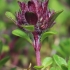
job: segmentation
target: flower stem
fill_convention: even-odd
[[[36,56],[36,61],[38,66],[42,65],[41,64],[40,55],[40,51],[38,49],[36,52],[35,50]]]
[[[41,49],[40,42],[40,37],[36,34],[34,34],[34,46],[36,57],[36,62],[39,67],[41,65],[40,54],[40,47]]]

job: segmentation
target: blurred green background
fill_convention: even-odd
[[[44,57],[48,56],[52,56],[53,54],[57,54],[63,57],[64,58],[68,59],[70,55],[70,1],[68,0],[50,0],[48,6],[50,10],[57,11],[63,10],[63,14],[62,12],[56,20],[55,19],[56,24],[51,28],[51,30],[57,32],[57,34],[53,36],[48,36],[50,37],[46,38],[42,46],[41,51],[41,61]],[[8,52],[9,54],[9,44],[13,39],[15,36],[12,35],[12,30],[16,29],[17,28],[14,23],[5,16],[5,12],[8,11],[12,12],[15,16],[15,14],[18,10],[19,12],[19,7],[17,1],[18,0],[0,0],[0,41],[1,39],[4,44],[3,47],[3,52]],[[16,44],[15,46],[20,47],[21,47],[20,51],[21,51],[19,55],[19,56],[15,57],[18,58],[19,58],[19,62],[18,65],[19,67],[23,67],[24,68],[28,66],[31,61],[32,65],[35,65],[36,63],[34,50],[32,46],[24,40],[20,38]],[[9,62],[5,65],[9,65],[10,64],[10,60]],[[19,0],[22,1],[28,1],[26,0]]]

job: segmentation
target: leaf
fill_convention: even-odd
[[[3,46],[3,44],[1,40],[0,42],[0,54],[1,54]]]
[[[53,58],[56,64],[61,68],[62,64],[63,65],[67,66],[67,64],[65,60],[61,57],[57,55],[54,55]]]
[[[57,34],[54,32],[48,31],[50,32],[46,32],[42,33],[41,38],[41,42],[43,42],[45,38],[51,35]]]
[[[50,70],[56,70],[55,67],[51,67]]]
[[[70,60],[68,60],[68,70],[70,70]]]
[[[20,37],[27,40],[28,42],[32,44],[32,42],[28,35],[23,31],[19,29],[15,29],[17,30],[12,31],[12,34]]]
[[[70,54],[70,38],[66,39],[61,40],[59,45],[60,47],[66,54],[67,55],[69,56]]]
[[[45,66],[35,66],[32,68],[37,69],[41,69]]]
[[[42,62],[43,67],[44,65],[43,69],[44,69],[49,66],[53,63],[53,61],[51,57],[46,57]]]
[[[65,54],[65,51],[64,53],[60,46],[58,46],[54,44],[52,46],[53,50],[54,49],[60,54],[64,57],[68,54]]]
[[[54,21],[63,11],[64,10],[57,12],[56,12],[53,14],[51,16],[49,20],[49,24],[54,22]]]
[[[11,70],[16,70],[16,68],[11,68]]]
[[[10,58],[10,56],[7,56],[1,60],[0,61],[0,69]]]
[[[16,22],[16,17],[10,12],[6,12],[5,15],[10,19],[15,22]]]
[[[51,67],[50,70],[62,70],[57,66],[53,66],[55,67]]]
[[[21,25],[21,27],[22,27],[26,30],[33,32],[34,30],[34,25]]]
[[[68,70],[67,66],[63,65],[61,65],[62,70]]]

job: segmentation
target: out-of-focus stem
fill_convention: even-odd
[[[18,53],[12,53],[11,56],[12,56],[12,60],[11,61],[13,66],[17,65],[19,60]]]
[[[0,60],[4,58],[6,56],[6,52],[2,52],[4,53],[0,54]]]
[[[13,65],[17,65],[18,63],[18,51],[17,53],[13,52],[15,45],[19,38],[20,37],[15,37],[9,44],[10,52],[11,58],[12,56],[12,61],[11,61]]]
[[[19,38],[20,37],[15,37],[9,44],[9,46],[10,50],[14,50],[13,49],[15,45],[15,44]]]

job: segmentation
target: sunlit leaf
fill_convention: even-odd
[[[33,32],[34,30],[34,25],[24,25],[20,26],[22,27],[26,30]]]
[[[38,70],[43,68],[45,66],[35,66],[32,68],[37,69],[38,69]]]
[[[26,40],[30,43],[32,44],[32,42],[28,35],[23,31],[19,29],[15,29],[17,30],[12,31],[12,34],[20,37]]]
[[[43,69],[44,69],[49,66],[53,63],[53,59],[50,57],[46,57],[42,62],[43,67],[44,65]]]
[[[16,17],[10,12],[6,12],[5,15],[14,22],[16,21]]]
[[[61,68],[62,64],[63,65],[67,66],[67,64],[65,60],[61,57],[57,55],[54,55],[53,58],[56,64]]]
[[[43,42],[45,38],[51,35],[57,34],[54,32],[48,31],[50,32],[44,32],[41,36],[41,42]]]

